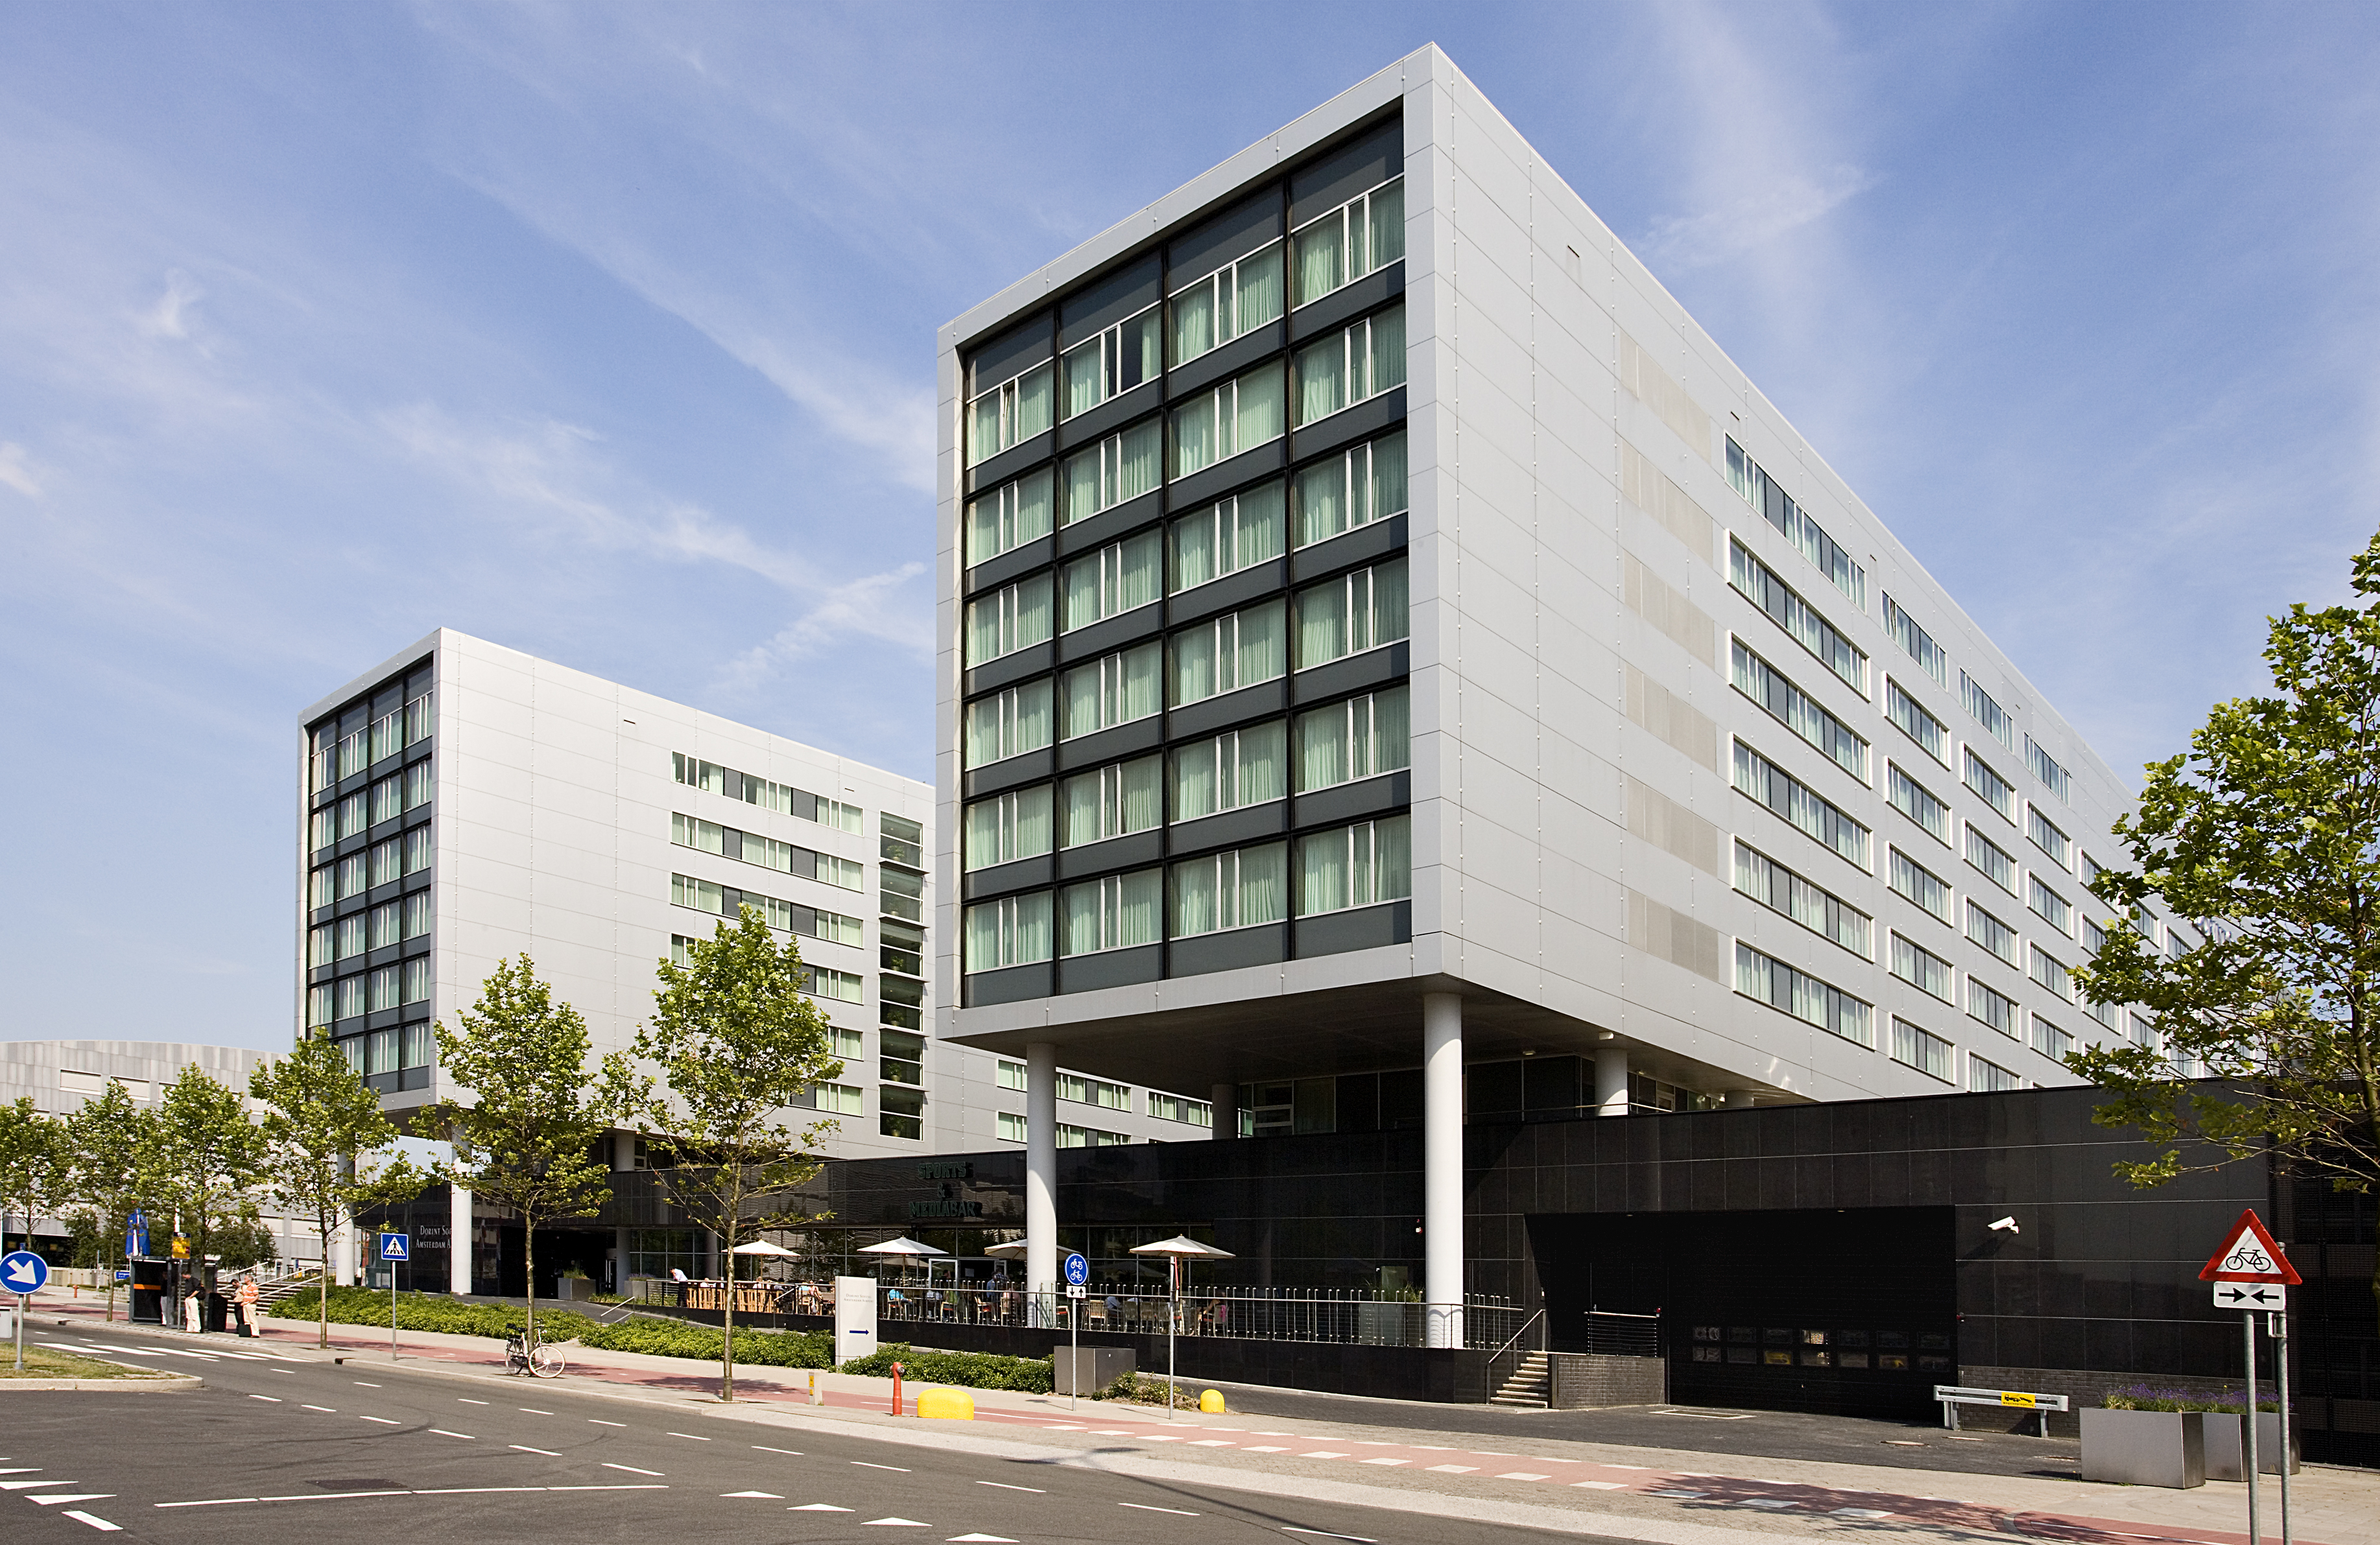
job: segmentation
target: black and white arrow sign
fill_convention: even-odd
[[[2249,1283],[2216,1283],[2214,1286],[2213,1301],[2217,1308],[2247,1310],[2281,1309],[2284,1305],[2286,1289],[2280,1285]]]

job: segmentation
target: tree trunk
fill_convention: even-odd
[[[334,1225],[326,1215],[318,1213],[318,1236],[322,1249],[322,1265],[318,1285],[318,1348],[327,1350],[327,1298],[331,1268],[331,1255],[330,1245]]]
[[[721,1399],[724,1404],[734,1401],[734,1375],[733,1345],[735,1264],[733,1249],[735,1241],[732,1230],[721,1239],[725,1292],[723,1300]]]
[[[525,1320],[524,1341],[525,1349],[534,1346],[534,1310],[535,1298],[534,1254],[534,1213],[524,1210],[525,1235],[524,1238],[525,1285],[528,1308]]]

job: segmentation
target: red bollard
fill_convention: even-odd
[[[897,1417],[904,1415],[904,1406],[902,1389],[903,1365],[896,1361],[892,1366],[892,1414]]]

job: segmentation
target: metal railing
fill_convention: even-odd
[[[1229,1286],[1186,1291],[1178,1300],[1178,1335],[1343,1345],[1420,1346],[1427,1345],[1428,1307],[1416,1298],[1368,1290]],[[1074,1300],[1054,1290],[1029,1291],[1012,1285],[888,1285],[879,1290],[878,1325],[981,1325],[1163,1335],[1177,1304],[1166,1295],[1099,1291]],[[829,1284],[738,1281],[734,1302],[737,1315],[832,1316],[834,1298]],[[1468,1298],[1463,1307],[1463,1342],[1470,1348],[1491,1349],[1506,1345],[1538,1321],[1500,1298]],[[725,1307],[726,1285],[719,1280],[677,1282],[647,1280],[637,1302],[648,1307],[717,1311]]]
[[[1498,1392],[1518,1369],[1522,1361],[1529,1353],[1544,1349],[1546,1311],[1540,1308],[1490,1355],[1486,1385],[1491,1394]]]

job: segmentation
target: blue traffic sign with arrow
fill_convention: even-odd
[[[25,1296],[39,1291],[48,1281],[49,1269],[44,1258],[27,1250],[16,1250],[0,1257],[0,1288]]]

